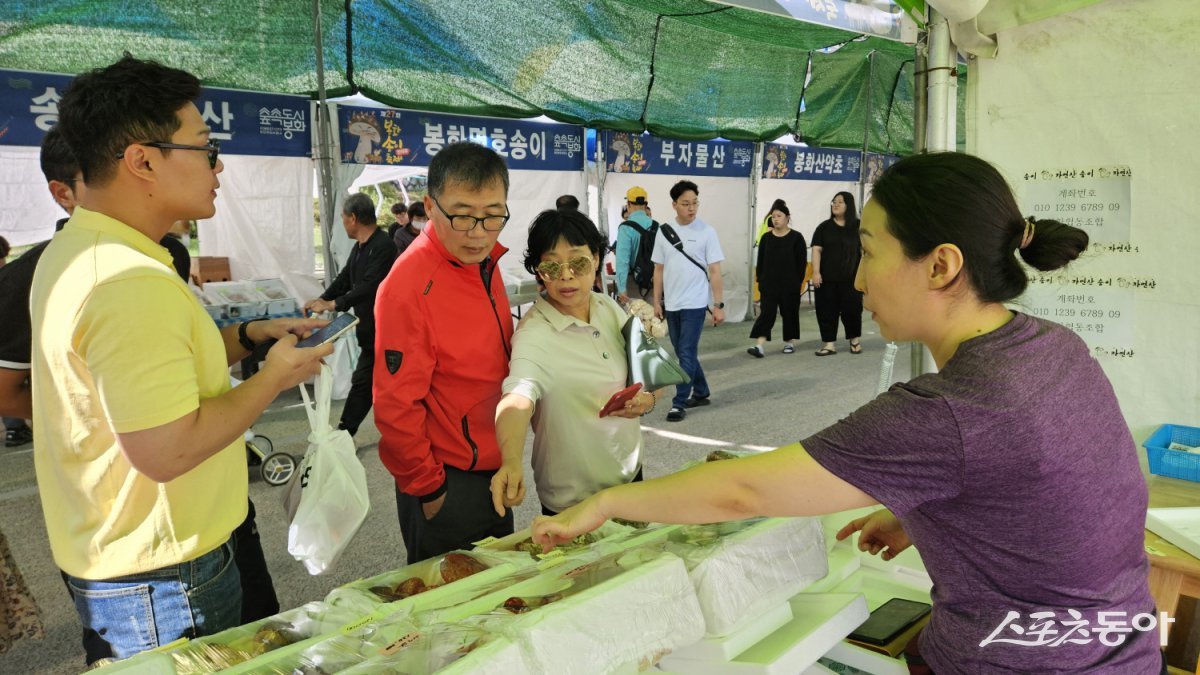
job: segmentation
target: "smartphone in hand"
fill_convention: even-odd
[[[308,348],[320,346],[336,339],[355,326],[360,321],[357,317],[348,313],[342,313],[327,324],[309,336],[299,341],[296,346],[302,348]]]
[[[604,406],[599,413],[599,417],[605,417],[621,410],[627,402],[639,393],[642,388],[642,383],[636,383],[615,393]]]

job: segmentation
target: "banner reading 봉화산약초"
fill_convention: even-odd
[[[465,141],[486,145],[506,159],[509,169],[517,170],[582,171],[584,160],[584,129],[575,125],[492,118],[467,117],[388,108],[338,106],[338,123],[341,142],[341,162],[351,164],[370,164],[390,166],[427,166],[434,155],[450,143]]]
[[[310,101],[300,96],[205,87],[195,104],[212,130],[211,138],[220,142],[222,154],[280,156],[306,156],[311,154],[310,121]],[[0,145],[37,147],[45,133],[57,123],[59,102],[74,77],[68,75],[7,70],[0,69]]]

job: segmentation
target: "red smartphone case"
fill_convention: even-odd
[[[612,414],[622,409],[625,403],[634,397],[642,388],[642,383],[636,383],[633,385],[621,390],[614,394],[600,411],[599,416],[604,417]]]

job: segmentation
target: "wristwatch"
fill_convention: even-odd
[[[252,322],[266,320],[261,318],[256,318],[240,323],[238,329],[238,340],[242,347],[248,351],[254,351],[258,345],[251,340],[247,334],[247,327]]]
[[[725,307],[725,303],[723,302],[719,302],[714,304],[714,308],[720,309],[724,309]]]

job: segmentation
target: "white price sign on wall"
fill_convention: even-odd
[[[1091,243],[1126,243],[1130,241],[1131,208],[1130,201],[1132,172],[1127,166],[1077,168],[1026,172],[1023,177],[1023,209],[1026,215],[1039,219],[1052,219],[1080,228],[1088,233]]]
[[[1092,348],[1117,349],[1132,349],[1135,333],[1133,289],[1114,286],[1091,286],[1087,285],[1032,283],[1016,304],[1019,309],[1031,315],[1061,324],[1075,332]]]

